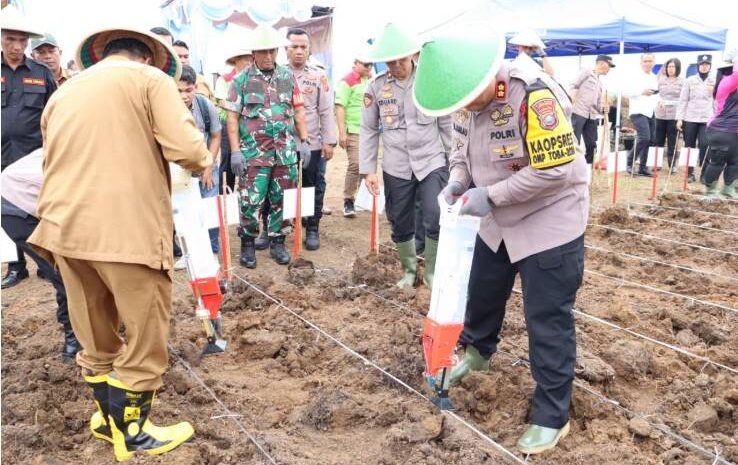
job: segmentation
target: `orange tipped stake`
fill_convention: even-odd
[[[301,201],[302,179],[302,160],[300,160],[298,164],[298,176],[296,196],[296,205],[294,237],[293,250],[293,259],[295,259],[301,254],[301,243],[302,241],[301,236],[302,232],[301,217]]]
[[[617,204],[617,199],[618,177],[618,162],[619,152],[617,149],[614,153],[614,158],[615,166],[613,183],[612,204],[613,205]]]
[[[685,167],[685,171],[683,183],[683,191],[687,191],[688,181],[690,163],[691,149],[689,146],[687,149],[686,163]]]
[[[372,215],[370,233],[370,252],[378,254],[378,195],[373,193],[372,206]]]
[[[656,145],[654,152],[653,170],[652,177],[652,190],[650,199],[652,200],[656,198],[657,183],[658,177],[658,151],[659,147]]]

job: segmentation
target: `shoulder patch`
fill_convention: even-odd
[[[574,160],[576,153],[574,136],[572,127],[569,121],[565,116],[563,110],[550,89],[544,88],[529,92],[527,98],[527,129],[526,140],[531,166],[536,169],[546,169],[566,164]]]
[[[363,102],[365,108],[368,108],[373,104],[374,100],[373,96],[369,93],[365,93],[364,95]]]

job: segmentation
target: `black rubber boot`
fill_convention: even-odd
[[[256,267],[256,255],[255,242],[253,237],[247,238],[241,238],[241,254],[239,260],[240,264],[248,268],[252,269]]]
[[[282,265],[286,265],[290,263],[291,258],[289,254],[286,250],[284,244],[285,236],[276,236],[271,238],[270,247],[270,255],[278,264]]]
[[[64,332],[64,347],[62,353],[62,357],[65,362],[67,361],[70,362],[74,361],[77,353],[82,350],[82,348],[73,331],[70,323],[63,324]]]
[[[265,227],[255,241],[255,250],[266,250],[269,246],[270,241],[269,240],[268,233]]]
[[[305,248],[312,251],[314,250],[318,250],[320,246],[320,240],[319,231],[318,227],[308,226],[305,237]]]

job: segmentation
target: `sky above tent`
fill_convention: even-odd
[[[522,28],[541,29],[603,23],[624,16],[633,21],[645,24],[667,24],[699,29],[699,23],[714,27],[729,28],[727,48],[738,47],[738,32],[735,20],[735,7],[724,0],[701,0],[697,9],[694,0],[456,0],[374,0],[370,2],[358,2],[354,0],[315,0],[318,4],[335,7],[333,43],[334,47],[334,78],[339,78],[349,70],[355,51],[367,38],[375,36],[385,22],[393,21],[419,33],[434,33],[446,31],[465,31],[499,27],[509,32]],[[62,45],[65,61],[71,59],[84,33],[110,23],[125,24],[147,29],[164,23],[159,6],[163,0],[14,0],[39,26],[55,34]],[[556,59],[557,67],[562,69],[561,81],[566,82],[569,73],[576,75],[580,64],[588,67],[594,58]],[[694,53],[678,55],[689,63]],[[628,57],[625,64],[629,68],[633,59],[637,65],[637,57]],[[241,6],[250,2],[263,0],[240,0]],[[717,59],[722,57],[722,52],[714,52]],[[665,60],[668,56],[656,58]]]

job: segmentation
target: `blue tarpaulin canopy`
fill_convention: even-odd
[[[620,53],[621,42],[623,42],[623,53],[666,52],[724,50],[727,30],[703,27],[689,27],[670,25],[649,25],[632,22],[625,18],[621,19],[597,25],[565,28],[551,28],[539,32],[547,47],[546,51],[549,56],[597,55],[601,54],[614,55]],[[516,56],[516,51],[508,49],[509,58]]]

